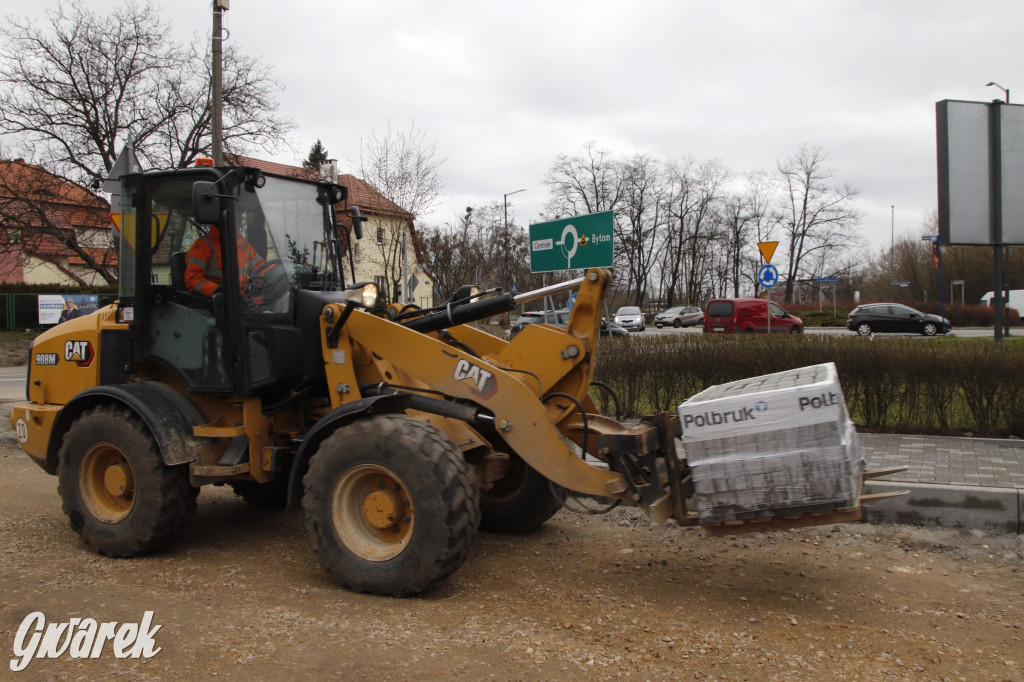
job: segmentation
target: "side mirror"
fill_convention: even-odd
[[[216,190],[215,183],[208,181],[195,181],[192,188],[192,204],[194,219],[201,224],[213,224],[220,220],[222,209],[221,199]]]

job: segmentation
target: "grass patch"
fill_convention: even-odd
[[[0,365],[4,367],[26,365],[31,344],[38,333],[38,329],[28,331],[0,331]]]

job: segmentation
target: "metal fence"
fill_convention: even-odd
[[[45,329],[54,325],[40,323],[40,293],[24,294],[0,294],[0,302],[2,302],[3,318],[2,331],[16,331],[31,329]],[[101,308],[117,300],[117,294],[98,294],[98,304]],[[50,295],[63,296],[68,294],[56,292]]]

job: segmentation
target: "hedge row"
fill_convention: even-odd
[[[872,341],[866,338],[814,335],[777,337],[759,336],[651,335],[612,340],[601,343],[595,379],[611,387],[619,400],[622,417],[635,417],[658,410],[673,410],[685,399],[710,386],[735,380],[825,362],[835,362],[851,417],[857,425],[874,431],[1024,437],[1024,344],[946,339],[889,338]],[[592,392],[603,412],[615,414],[615,407],[607,393],[596,389]]]

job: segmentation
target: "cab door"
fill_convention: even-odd
[[[225,302],[230,290],[211,298],[187,290],[183,280],[187,252],[194,242],[207,237],[210,229],[194,221],[192,209],[192,184],[203,177],[199,171],[191,173],[155,174],[138,177],[136,224],[150,226],[149,230],[138,229],[136,236],[136,289],[134,293],[135,361],[156,364],[173,374],[190,392],[233,393],[236,387],[234,344],[229,329],[233,313]],[[234,269],[228,257],[222,267],[226,275]],[[229,253],[221,243],[221,253]]]

